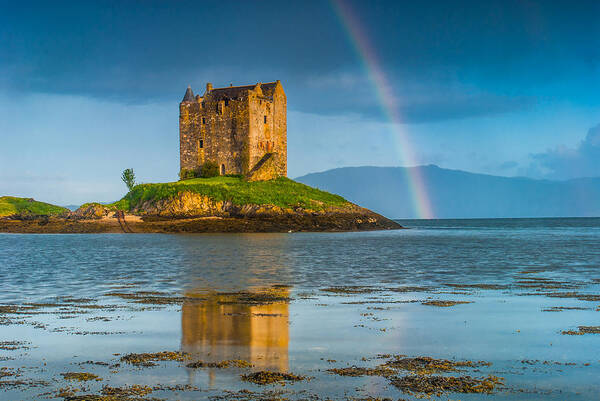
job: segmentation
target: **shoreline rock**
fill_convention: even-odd
[[[129,229],[135,233],[225,233],[278,232],[332,232],[386,230],[403,228],[401,225],[369,210],[353,205],[347,208],[336,208],[319,212],[302,210],[285,210],[275,207],[248,205],[235,210],[231,209],[218,215],[195,215],[184,217],[169,217],[158,214],[125,214],[125,220]],[[96,208],[89,210],[72,212],[68,215],[57,217],[40,216],[21,219],[15,217],[0,219],[0,232],[9,233],[120,233],[124,232],[114,212],[106,213]]]
[[[300,206],[300,198],[297,206],[292,205],[284,207],[271,204],[235,204],[231,201],[214,199],[205,194],[187,190],[182,190],[174,196],[154,197],[129,203],[130,213],[123,213],[115,204],[86,203],[75,211],[67,211],[53,216],[28,214],[8,216],[0,219],[0,232],[19,233],[166,233],[280,232],[301,231],[354,231],[399,229],[403,227],[392,220],[340,198],[338,202],[325,203],[317,200],[304,201],[303,205],[312,204],[310,208]]]

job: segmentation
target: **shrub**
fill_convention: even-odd
[[[218,164],[214,162],[210,161],[206,161],[202,166],[201,168],[200,177],[205,178],[207,178],[216,177],[220,175],[219,168]]]
[[[184,180],[196,178],[199,176],[195,170],[181,169],[179,175],[180,180]]]
[[[219,167],[217,163],[210,161],[206,161],[204,164],[193,170],[182,169],[179,174],[180,180],[186,180],[196,178],[210,178],[220,176]]]

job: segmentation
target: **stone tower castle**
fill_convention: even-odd
[[[241,174],[252,180],[266,180],[287,175],[287,115],[286,96],[279,80],[275,82],[244,86],[233,86],[221,88],[213,88],[211,83],[207,83],[204,95],[195,95],[189,86],[180,105],[180,167],[182,171],[199,169],[206,161],[218,163],[220,174]]]

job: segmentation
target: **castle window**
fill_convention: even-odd
[[[221,175],[225,175],[225,166],[223,163],[221,166]]]
[[[203,140],[199,140],[199,146],[198,144],[199,148],[203,148]]]
[[[228,106],[229,104],[229,99],[225,99],[225,106]]]
[[[202,124],[206,124],[206,122],[205,117],[202,117]]]
[[[264,115],[264,122],[266,125],[267,121],[267,117],[268,116]]]
[[[204,109],[206,105],[205,101],[204,100],[201,104],[202,108]]]

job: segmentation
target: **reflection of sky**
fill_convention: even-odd
[[[598,257],[593,251],[597,246],[598,238],[597,221],[593,219],[541,219],[507,220],[473,220],[433,221],[426,224],[439,226],[397,231],[330,233],[191,235],[39,235],[25,236],[0,234],[0,280],[3,284],[0,302],[41,301],[57,296],[57,289],[77,297],[98,296],[124,283],[135,283],[145,290],[167,291],[176,293],[211,289],[219,291],[245,290],[282,284],[294,286],[294,291],[304,291],[334,285],[438,285],[442,283],[484,280],[501,284],[512,281],[516,271],[543,266],[553,270],[557,277],[588,279],[585,274],[598,266]],[[411,227],[421,223],[412,220],[406,224]]]

